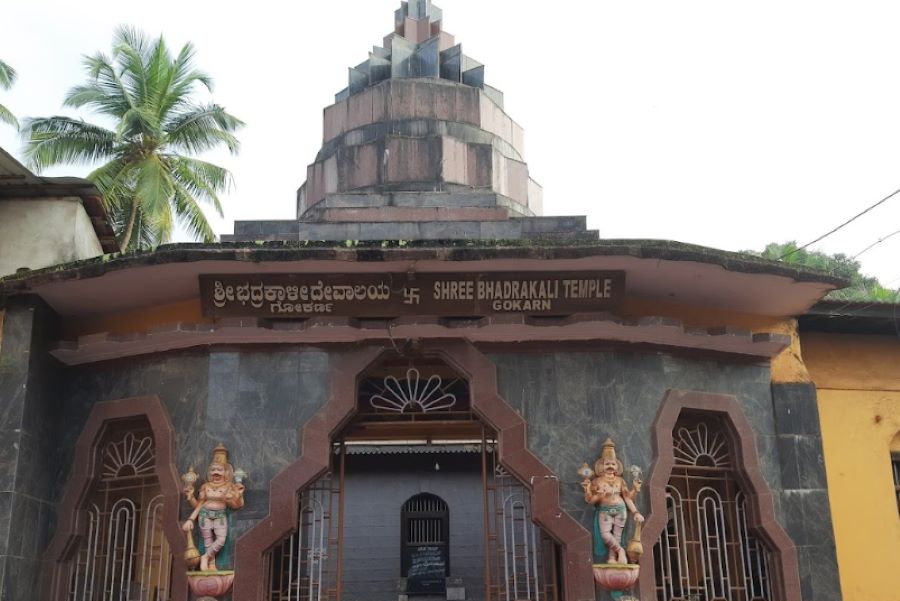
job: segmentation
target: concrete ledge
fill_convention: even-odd
[[[413,316],[387,320],[318,317],[301,321],[272,321],[253,319],[223,319],[213,324],[178,323],[155,328],[148,332],[121,337],[105,332],[81,337],[76,341],[61,341],[50,354],[66,365],[80,365],[122,358],[216,344],[348,344],[384,342],[407,338],[436,339],[463,338],[474,344],[516,344],[536,342],[635,344],[664,348],[720,353],[767,360],[781,352],[789,343],[788,337],[773,335],[754,335],[748,332],[728,332],[723,328],[712,328],[707,330],[689,329],[679,322],[662,318],[628,322],[606,313],[593,313],[562,317],[533,317],[516,314],[505,314],[475,319],[452,319],[427,316]]]
[[[235,234],[221,237],[224,242],[258,241],[308,241],[321,240],[344,241],[349,240],[372,241],[395,240],[512,240],[541,238],[598,240],[597,232],[586,229],[586,218],[582,216],[570,217],[531,217],[500,219],[498,213],[490,216],[478,214],[479,220],[459,220],[464,209],[443,209],[443,214],[437,209],[422,209],[418,215],[435,217],[429,220],[395,221],[393,217],[403,215],[409,217],[411,209],[393,209],[384,208],[375,210],[384,212],[385,221],[361,221],[349,220],[345,222],[332,221],[319,223],[290,221],[235,222]],[[355,213],[349,209],[345,209],[349,217],[364,214],[365,210]]]

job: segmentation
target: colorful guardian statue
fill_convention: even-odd
[[[601,456],[591,469],[586,463],[579,469],[585,501],[595,507],[592,525],[593,535],[594,573],[596,583],[606,590],[618,592],[631,588],[637,580],[639,572],[638,563],[643,550],[640,541],[640,531],[644,518],[635,505],[634,500],[639,492],[642,484],[640,468],[632,467],[633,488],[629,489],[623,477],[624,467],[616,455],[615,443],[608,438],[603,445]],[[624,537],[628,513],[632,514],[635,525],[634,532],[626,548]]]
[[[188,568],[199,571],[188,572],[188,582],[195,594],[216,597],[226,594],[233,584],[234,572],[230,570],[232,563],[234,541],[231,513],[243,507],[245,487],[242,482],[246,474],[241,470],[234,470],[228,459],[228,451],[222,443],[213,450],[212,461],[207,471],[207,482],[200,487],[199,495],[195,496],[195,486],[198,476],[192,468],[182,476],[184,496],[194,510],[182,526],[187,538],[187,548],[185,558]],[[199,550],[194,540],[195,520],[200,530]]]

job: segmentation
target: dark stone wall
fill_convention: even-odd
[[[653,461],[653,424],[666,390],[677,389],[735,395],[756,435],[760,469],[775,498],[776,516],[798,547],[805,600],[840,600],[831,524],[826,495],[814,391],[810,398],[808,389],[778,389],[773,393],[768,365],[736,364],[685,359],[659,354],[608,353],[494,354],[490,358],[497,364],[500,394],[527,419],[529,448],[560,477],[562,506],[590,529],[592,511],[584,502],[577,469],[583,462],[594,463],[607,436],[612,437],[625,466],[635,464],[643,468],[645,481],[650,479]],[[649,504],[644,496],[638,498],[638,507],[645,511]]]
[[[186,352],[66,369],[61,388],[62,423],[67,425],[60,441],[55,496],[58,500],[70,472],[73,448],[93,405],[100,401],[150,395],[159,396],[169,412],[176,434],[177,468],[181,474],[192,464],[203,477],[214,447],[221,441],[228,447],[232,464],[249,472],[245,507],[234,515],[237,533],[245,531],[268,513],[268,492],[270,479],[297,457],[300,428],[326,400],[329,383],[329,358],[327,353],[286,349],[277,351]]]
[[[55,510],[53,457],[56,426],[58,367],[45,351],[55,338],[55,320],[51,311],[40,302],[24,299],[7,304],[0,350],[0,600],[30,600],[40,581],[40,560],[55,527]]]
[[[815,385],[811,383],[792,383],[788,384],[772,384],[773,405],[776,416],[776,434],[780,459],[782,490],[778,492],[785,520],[785,529],[797,545],[803,599],[840,600],[840,586],[828,494]]]
[[[237,513],[236,528],[242,533],[267,514],[269,480],[297,457],[299,429],[329,397],[330,354],[312,349],[286,348],[262,350],[197,350],[70,368],[60,366],[45,352],[55,338],[53,315],[40,305],[21,302],[7,307],[0,358],[0,601],[28,599],[37,586],[40,560],[55,526],[55,508],[71,470],[74,445],[95,402],[157,394],[168,409],[175,428],[179,472],[194,464],[200,472],[208,463],[211,450],[220,441],[229,446],[234,464],[250,472],[246,508]],[[805,599],[840,600],[813,385],[771,386],[768,365],[734,364],[678,358],[660,354],[600,353],[492,354],[498,369],[500,394],[528,420],[529,448],[560,476],[563,507],[588,527],[592,511],[583,501],[577,467],[596,458],[607,435],[617,442],[623,461],[643,467],[648,481],[652,467],[653,422],[667,389],[682,389],[735,395],[754,429],[762,474],[775,495],[777,517],[798,546]],[[473,569],[469,592],[481,592]],[[382,513],[400,516],[393,505]],[[646,499],[639,498],[638,505],[646,509]]]

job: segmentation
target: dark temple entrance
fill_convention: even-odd
[[[331,471],[298,495],[300,521],[294,534],[268,553],[269,572],[268,601],[418,601],[446,599],[482,601],[558,600],[558,546],[531,521],[531,495],[527,486],[506,472],[499,461],[495,434],[471,412],[468,384],[440,361],[419,360],[413,368],[406,359],[395,363],[385,362],[362,379],[358,388],[357,414],[333,445]]]
[[[423,493],[415,496],[404,504],[401,516],[401,572],[406,581],[406,591],[411,594],[438,594],[447,592],[445,578],[450,575],[449,556],[449,510],[446,502],[438,496],[428,493]]]

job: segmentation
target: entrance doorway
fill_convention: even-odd
[[[406,579],[405,589],[408,594],[446,594],[446,579],[450,574],[449,507],[442,498],[430,493],[419,493],[404,503],[401,515],[401,575]]]
[[[298,495],[298,525],[293,534],[266,554],[269,574],[266,599],[270,601],[376,601],[450,599],[481,601],[555,601],[559,598],[557,545],[532,522],[530,488],[507,472],[498,458],[496,436],[471,410],[468,383],[442,362],[423,360],[411,366],[407,360],[382,363],[359,381],[356,416],[333,442],[330,471]]]

